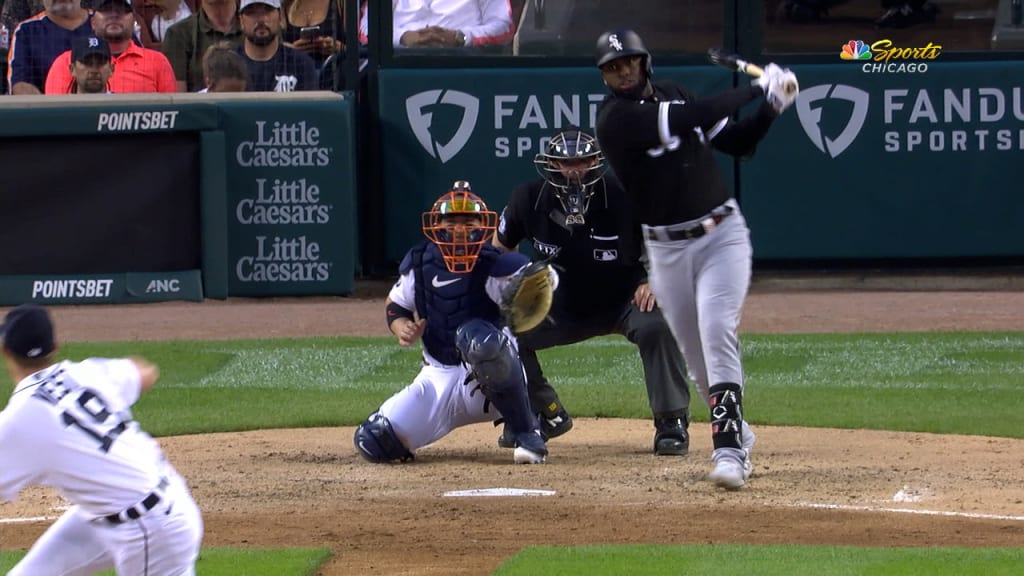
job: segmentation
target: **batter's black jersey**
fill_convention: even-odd
[[[653,83],[654,93],[648,99],[636,100],[612,94],[605,99],[598,113],[596,131],[601,149],[633,201],[638,222],[650,225],[666,225],[694,219],[706,214],[729,198],[729,192],[719,173],[711,147],[736,156],[750,155],[771,124],[774,113],[766,103],[759,113],[739,122],[732,122],[729,118],[736,110],[764,93],[759,86],[743,86],[716,96],[698,99],[682,87],[670,82]]]
[[[517,187],[512,193],[499,221],[497,238],[505,246],[514,248],[524,241],[530,242],[540,257],[554,256],[552,262],[559,267],[559,286],[555,293],[556,301],[560,307],[572,313],[591,314],[620,309],[633,295],[638,284],[647,275],[639,259],[640,243],[639,228],[634,225],[621,184],[612,176],[608,175],[597,182],[582,225],[566,226],[564,213],[551,185],[541,178]]]

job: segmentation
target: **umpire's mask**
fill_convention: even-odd
[[[578,129],[571,129],[554,134],[543,151],[535,156],[534,162],[537,171],[553,188],[554,192],[560,203],[564,214],[566,226],[580,225],[585,223],[585,216],[597,182],[601,180],[606,169],[603,155],[594,137]]]

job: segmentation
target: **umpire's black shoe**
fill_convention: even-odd
[[[682,418],[655,418],[656,433],[654,439],[654,454],[661,456],[669,455],[680,456],[688,455],[689,439],[686,423]]]
[[[550,418],[543,415],[539,415],[541,437],[545,442],[569,432],[573,426],[573,422],[571,416],[563,409]],[[498,446],[504,448],[516,448],[515,439],[506,426],[498,439]]]

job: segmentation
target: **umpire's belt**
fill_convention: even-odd
[[[683,228],[669,227],[647,227],[644,234],[648,240],[659,241],[672,241],[687,240],[699,238],[713,231],[717,226],[721,222],[734,212],[733,206],[729,204],[724,204],[721,212],[710,214],[694,225]]]
[[[166,489],[169,484],[168,478],[161,478],[157,488],[137,504],[121,512],[105,516],[104,520],[111,524],[117,525],[129,521],[136,520],[157,506],[162,499],[161,493]]]

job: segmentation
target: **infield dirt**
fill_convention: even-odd
[[[541,466],[513,466],[510,451],[496,447],[497,429],[485,424],[464,428],[420,452],[414,464],[378,466],[365,463],[351,448],[352,428],[277,430],[162,438],[161,443],[190,484],[206,521],[206,546],[326,546],[335,554],[320,574],[483,575],[525,546],[613,543],[793,543],[871,546],[1020,546],[1024,539],[1024,486],[1020,481],[1024,440],[869,431],[756,426],[755,475],[745,490],[726,493],[704,480],[709,468],[710,436],[703,424],[695,424],[688,458],[651,456],[652,427],[648,421],[580,418],[572,432],[551,442],[549,463]],[[125,306],[67,306],[53,308],[60,336],[67,341],[194,339],[347,335],[385,336],[382,293],[376,288],[347,298],[251,299]],[[746,305],[741,331],[751,333],[1024,330],[1024,292],[755,291]],[[0,519],[58,516],[61,499],[46,489],[31,489],[18,502],[0,504]],[[0,546],[6,549],[28,548],[50,522],[0,523]],[[446,491],[494,487],[554,490],[555,496],[479,498],[445,498]],[[748,415],[757,423],[757,406],[748,406]]]

